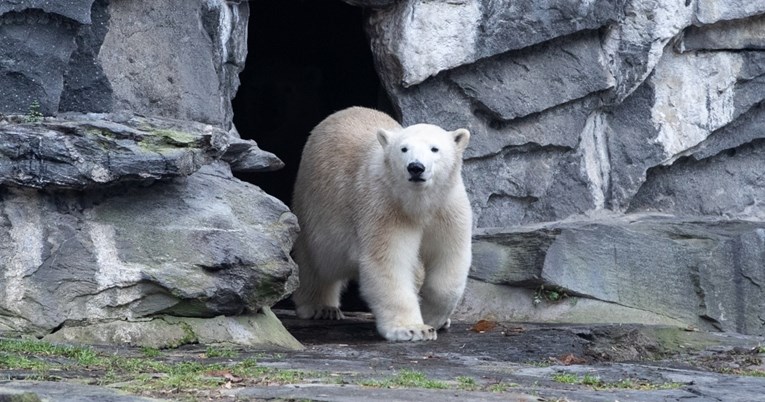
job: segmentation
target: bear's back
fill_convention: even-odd
[[[399,123],[385,113],[362,107],[351,107],[335,113],[326,118],[313,129],[304,147],[293,196],[293,209],[300,219],[310,225],[307,221],[315,218],[332,216],[341,220],[351,209],[348,204],[355,201],[355,182],[357,175],[376,159],[376,153],[382,154],[382,147],[376,138],[378,129],[394,130],[402,128]]]

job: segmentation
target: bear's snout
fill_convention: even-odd
[[[407,170],[410,175],[409,181],[422,182],[426,180],[421,175],[425,170],[425,166],[419,162],[410,162],[407,166]]]

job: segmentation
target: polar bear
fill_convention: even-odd
[[[377,330],[385,338],[392,341],[436,340],[436,330],[449,325],[449,317],[463,294],[471,261],[472,212],[461,176],[462,156],[470,137],[468,130],[446,131],[436,125],[418,124],[403,128],[388,115],[372,109],[353,107],[332,114],[314,128],[304,148],[294,189],[293,208],[301,228],[292,253],[299,267],[300,286],[293,295],[297,315],[302,318],[341,319],[340,296],[349,278],[358,280],[361,293],[375,316]]]

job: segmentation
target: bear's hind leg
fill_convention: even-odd
[[[299,238],[295,248],[294,258],[298,265],[299,278],[300,282],[298,289],[293,293],[292,297],[297,317],[304,319],[324,319],[339,320],[345,318],[340,309],[340,296],[348,280],[329,278],[318,271],[306,250],[301,238]]]
[[[305,286],[301,285],[293,295],[293,300],[296,306],[296,314],[299,318],[306,319],[322,319],[339,320],[345,318],[340,309],[340,296],[348,281],[344,280],[329,282],[315,282],[310,286]]]

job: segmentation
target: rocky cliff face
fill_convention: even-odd
[[[232,124],[231,100],[238,86],[238,74],[244,65],[248,11],[247,2],[201,1],[165,2],[89,0],[0,2],[0,89],[0,164],[0,333],[32,333],[60,340],[96,343],[128,343],[162,347],[198,340],[299,348],[267,308],[290,293],[297,284],[296,267],[289,255],[298,228],[296,220],[284,204],[251,185],[233,178],[231,170],[259,172],[280,168],[282,161],[248,141],[241,140]],[[221,317],[246,314],[244,318]]]
[[[394,2],[351,2],[369,7],[368,29],[381,78],[403,123],[428,122],[449,128],[466,127],[473,133],[463,172],[474,209],[478,249],[473,273],[475,297],[461,308],[465,316],[496,315],[511,319],[550,318],[543,307],[525,309],[509,301],[488,307],[484,282],[530,288],[551,287],[612,310],[634,309],[626,320],[667,320],[705,327],[765,334],[765,180],[762,174],[765,148],[765,2],[690,0],[519,1],[471,0],[442,2],[409,0]],[[567,310],[552,315],[559,320],[587,320],[587,313],[577,316]],[[493,237],[499,227],[515,227],[507,236]],[[616,320],[614,316],[591,313],[589,320]],[[669,222],[651,214],[678,215]],[[517,275],[516,280],[489,280]],[[517,252],[525,257],[500,258]]]
[[[765,5],[762,1],[672,0],[511,1],[507,0],[346,0],[367,9],[367,30],[380,78],[402,123],[430,122],[450,129],[467,126],[473,134],[463,170],[476,217],[475,256],[470,285],[457,317],[592,322],[660,322],[765,335],[765,180],[762,175],[765,147]],[[266,309],[296,288],[296,267],[289,255],[298,224],[283,203],[232,176],[232,171],[267,172],[283,165],[277,157],[240,138],[233,124],[231,103],[245,59],[249,9],[247,1],[193,0],[179,2],[84,0],[0,1],[0,308],[0,333],[25,332],[69,341],[134,343],[161,346],[203,339],[295,347],[294,340],[272,336],[281,330]],[[219,316],[250,314],[235,320]]]

